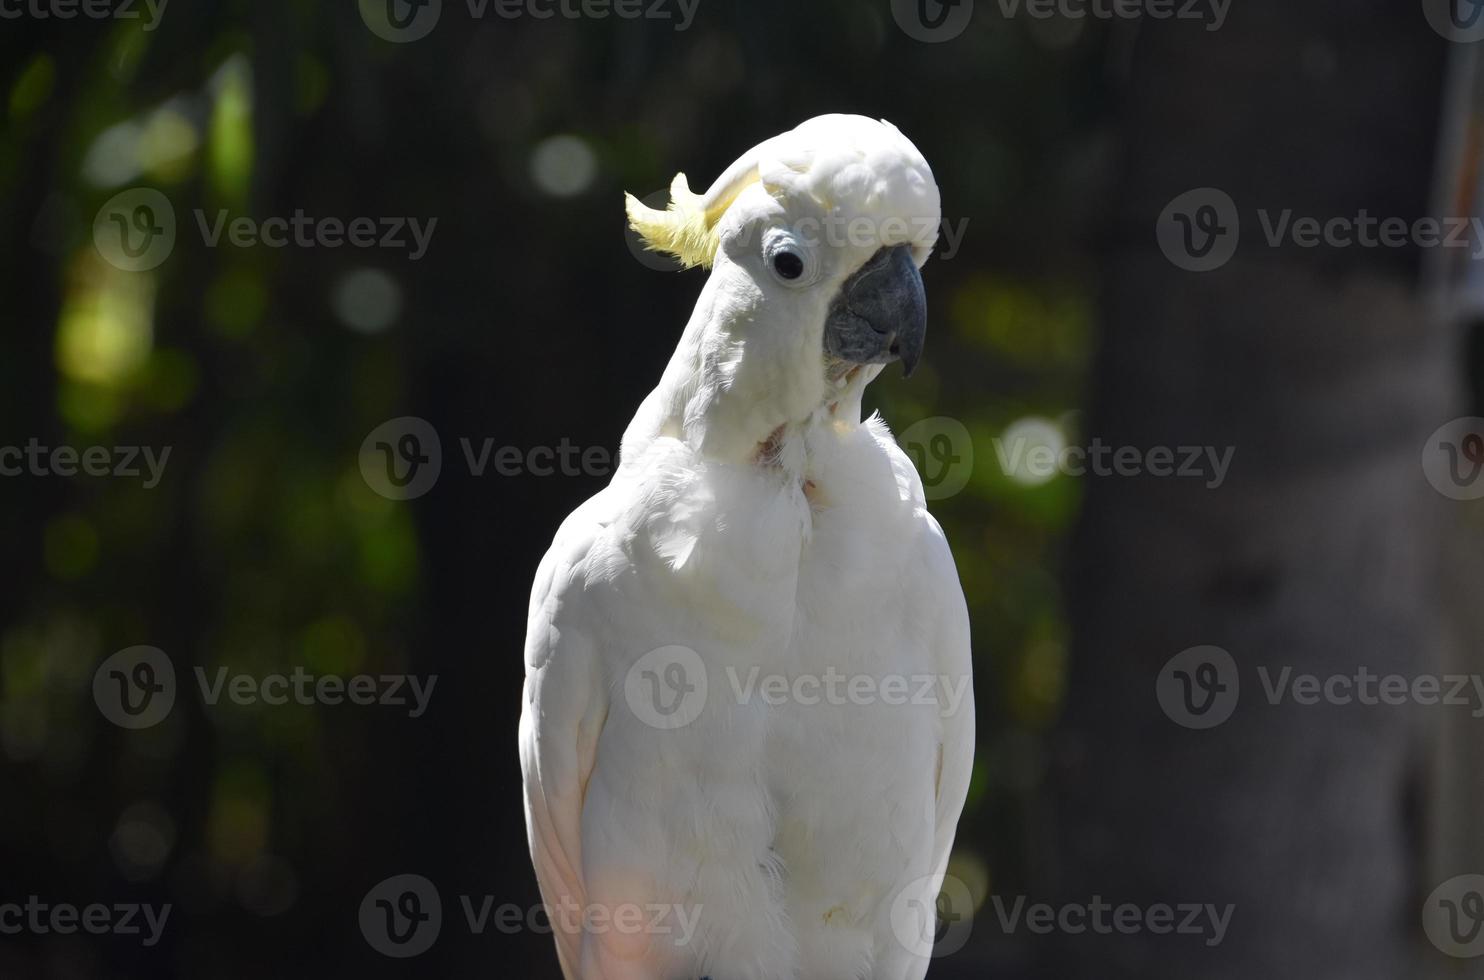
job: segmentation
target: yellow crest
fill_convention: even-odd
[[[626,194],[626,211],[630,225],[643,239],[648,249],[671,254],[687,268],[698,266],[709,267],[714,261],[720,245],[719,221],[745,184],[729,186],[719,195],[713,194],[717,199],[708,208],[707,198],[696,194],[690,189],[686,176],[680,172],[673,180],[670,191],[671,197],[668,209],[661,211],[647,207],[631,194]]]

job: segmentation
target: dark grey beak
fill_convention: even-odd
[[[825,351],[832,358],[858,364],[884,364],[901,359],[906,377],[912,374],[922,354],[927,323],[925,290],[910,245],[882,248],[845,282],[829,310],[825,327]]]

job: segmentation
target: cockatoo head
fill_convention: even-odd
[[[888,363],[900,359],[909,375],[922,354],[926,327],[926,299],[920,272],[936,242],[941,214],[939,193],[929,166],[914,145],[892,124],[854,115],[824,115],[754,147],[735,162],[704,194],[693,194],[683,173],[674,178],[668,211],[653,210],[628,196],[629,221],[651,249],[671,253],[687,266],[706,266],[713,271],[670,373],[695,373],[672,397],[686,401],[675,410],[686,419],[710,424],[704,441],[714,444],[766,438],[773,427],[799,421],[826,404],[854,396]]]

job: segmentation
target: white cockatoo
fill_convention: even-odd
[[[879,417],[861,420],[862,389],[892,360],[911,372],[922,351],[927,313],[920,272],[936,241],[941,199],[928,163],[895,126],[866,117],[828,114],[750,149],[701,196],[677,175],[666,212],[628,200],[629,220],[650,247],[712,270],[668,367],[622,437],[621,462],[611,484],[568,517],[536,574],[529,615],[520,742],[531,853],[568,980],[895,980],[924,977],[931,955],[932,915],[970,779],[974,729],[968,616],[949,546],[925,504],[920,478]]]

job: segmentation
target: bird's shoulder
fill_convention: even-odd
[[[952,557],[942,527],[929,511],[921,477],[911,458],[899,444],[886,422],[879,414],[874,414],[860,424],[861,438],[854,442],[855,455],[871,458],[875,467],[884,471],[885,478],[871,481],[887,499],[893,523],[938,566],[946,558],[951,570]]]
[[[611,486],[599,492],[579,506],[562,522],[539,566],[534,580],[529,604],[525,658],[528,671],[538,670],[545,665],[562,635],[556,624],[565,596],[576,586],[579,591],[595,553],[603,551],[605,531],[621,511]]]
[[[916,565],[914,577],[925,594],[933,596],[933,601],[942,608],[942,624],[946,632],[955,635],[956,645],[967,646],[967,610],[954,557],[943,528],[928,508],[920,475],[910,456],[898,443],[885,422],[879,415],[874,415],[863,423],[876,449],[890,466],[900,506],[897,510],[898,526],[902,532],[899,541],[904,547],[903,558]]]

